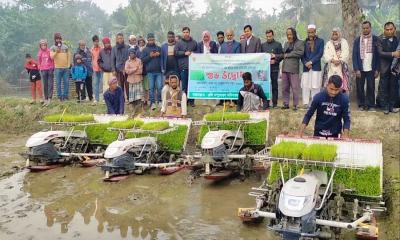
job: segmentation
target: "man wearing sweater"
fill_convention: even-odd
[[[156,110],[156,100],[158,103],[159,107],[161,107],[161,103],[162,99],[161,100],[162,82],[161,53],[161,49],[155,42],[155,37],[153,33],[149,33],[147,36],[148,41],[146,46],[143,50],[142,55],[142,61],[145,66],[146,71],[149,84],[150,98],[151,106],[151,110]],[[157,100],[156,97],[156,92],[157,90]]]
[[[62,38],[61,33],[55,33],[54,36],[55,45],[50,48],[50,56],[54,61],[55,71],[55,75],[57,87],[57,94],[59,101],[63,101],[68,99],[69,89],[69,70],[71,63],[71,54],[70,50],[67,45],[62,42]],[[62,84],[63,86],[63,92],[62,89]]]
[[[329,79],[326,89],[315,95],[311,103],[311,105],[304,117],[303,121],[301,125],[299,134],[302,138],[305,129],[309,123],[315,111],[317,111],[314,130],[314,136],[324,137],[329,138],[327,137],[339,138],[337,137],[347,138],[349,137],[350,125],[350,119],[349,100],[348,96],[341,91],[342,81],[341,77],[337,75],[332,75]]]
[[[124,93],[121,87],[118,86],[118,82],[117,78],[114,76],[109,79],[108,83],[109,87],[105,93],[104,94],[104,98],[107,108],[107,114],[113,114],[120,115],[124,114],[124,108],[125,102]]]

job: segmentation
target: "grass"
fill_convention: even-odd
[[[378,196],[382,194],[380,186],[380,167],[368,167],[365,169],[360,170],[346,169],[337,169],[335,174],[334,181],[334,185],[342,184],[345,188],[354,190],[356,195],[367,196]],[[290,164],[282,164],[284,176],[285,180],[292,178],[298,174],[303,167],[302,165]],[[269,184],[273,184],[281,178],[279,163],[273,162],[271,166],[270,172],[267,180]],[[329,167],[325,167],[305,166],[305,169],[310,169],[327,171],[329,174],[333,170]]]
[[[142,130],[159,131],[161,131],[169,128],[169,122],[167,121],[161,121],[157,122],[152,122],[144,123],[141,127]]]
[[[139,128],[145,123],[141,120],[137,119],[127,119],[129,120],[113,122],[111,123],[111,127],[115,128],[128,129],[135,128]]]
[[[45,122],[90,122],[94,121],[94,116],[91,114],[81,114],[77,115],[71,114],[54,114],[52,115],[48,115],[43,118]]]
[[[250,119],[250,115],[248,113],[236,112],[216,112],[212,113],[209,113],[204,116],[204,119],[207,121],[214,121],[233,120],[248,120]]]

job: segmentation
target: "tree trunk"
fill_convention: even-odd
[[[348,41],[350,53],[349,63],[349,67],[351,71],[353,70],[352,63],[352,57],[353,44],[354,40],[358,35],[360,31],[360,24],[362,20],[362,13],[357,0],[341,0],[342,9],[343,27],[342,33],[344,38]],[[355,73],[351,78],[352,92],[355,93]],[[357,94],[351,94],[353,100],[356,95]]]

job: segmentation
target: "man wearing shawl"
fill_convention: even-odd
[[[187,98],[185,92],[180,90],[179,85],[179,79],[177,75],[170,75],[169,78],[169,84],[168,89],[162,92],[162,101],[161,116],[172,117],[176,117],[185,118],[187,114]]]

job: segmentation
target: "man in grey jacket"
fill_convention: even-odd
[[[290,89],[292,89],[293,99],[293,110],[297,111],[297,107],[299,103],[300,87],[300,81],[299,72],[300,60],[304,53],[304,42],[298,39],[296,31],[294,28],[288,28],[286,32],[287,38],[287,42],[285,42],[283,49],[283,54],[276,54],[279,58],[283,58],[282,71],[282,85],[283,105],[282,109],[289,109]]]
[[[246,39],[242,41],[241,42],[241,53],[260,53],[261,51],[261,40],[253,35],[252,32],[252,26],[250,25],[246,25],[244,28],[244,32]]]
[[[126,96],[125,96],[127,101],[128,100],[129,92],[129,85],[127,81],[127,77],[124,71],[125,62],[126,62],[129,56],[128,52],[129,48],[129,46],[124,43],[124,37],[122,33],[118,33],[116,37],[116,44],[112,49],[111,55],[112,63],[112,70],[115,76],[117,77],[119,85],[125,92]]]
[[[180,76],[182,83],[182,89],[186,94],[188,97],[188,81],[189,71],[188,73],[189,67],[189,57],[192,53],[197,51],[197,43],[190,35],[190,28],[188,27],[183,27],[182,32],[182,39],[176,43],[175,50],[174,49],[176,58],[177,56],[178,62],[178,67],[180,72]],[[195,106],[194,101],[194,99],[189,99],[188,102],[193,108]]]

